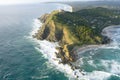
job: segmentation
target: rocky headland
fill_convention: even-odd
[[[108,26],[113,25],[119,25],[120,23],[120,11],[116,10],[107,9],[105,8],[98,7],[96,8],[89,9],[85,9],[75,12],[67,12],[62,10],[60,11],[57,10],[50,13],[51,14],[46,14],[42,16],[39,18],[40,20],[43,24],[42,26],[34,36],[33,34],[33,37],[38,39],[39,40],[47,40],[51,42],[58,42],[60,46],[60,47],[55,48],[59,51],[56,54],[57,57],[61,58],[62,62],[62,63],[66,64],[70,64],[71,66],[71,62],[73,62],[77,60],[79,58],[77,53],[87,48],[96,47],[97,47],[102,44],[105,44],[110,43],[111,39],[108,38],[108,37],[101,34],[103,29]]]

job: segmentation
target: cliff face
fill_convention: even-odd
[[[53,11],[52,13],[43,15],[41,18],[39,18],[43,24],[38,33],[33,36],[34,37],[41,40],[45,40],[43,39],[53,42],[59,42],[59,45],[62,47],[57,48],[59,51],[59,53],[55,53],[58,55],[56,56],[61,58],[63,63],[67,63],[72,61],[76,61],[77,59],[77,53],[76,55],[74,46],[82,46],[94,44],[105,44],[110,42],[110,39],[105,36],[102,36],[101,33],[103,28],[110,25],[115,24],[119,24],[120,17],[119,13],[114,13],[113,11],[102,8],[96,8],[94,9],[87,9],[76,12],[70,13],[72,12],[67,12],[63,11],[59,12],[60,11]],[[115,19],[115,16],[119,16],[117,17]],[[115,21],[112,20],[114,19]],[[107,21],[110,20],[112,21]]]
[[[71,31],[71,30],[68,25],[65,25],[60,23],[56,21],[55,16],[55,15],[61,13],[65,13],[63,12],[53,11],[55,12],[50,13],[52,14],[47,14],[43,15],[40,19],[43,23],[43,25],[36,35],[34,37],[41,40],[45,40],[43,39],[53,42],[59,42],[59,45],[62,47],[58,48],[59,52],[60,53],[56,53],[58,57],[60,57],[62,59],[63,63],[67,63],[73,61],[75,61],[77,58],[77,54],[72,51],[74,50],[72,50],[74,45],[80,44],[81,45],[80,43],[84,43],[82,42],[81,42],[77,36],[72,34]],[[91,43],[94,43],[92,44],[96,43],[94,39],[93,42],[91,39]],[[84,28],[83,30],[85,29],[87,29],[83,27]],[[81,31],[82,29],[82,28],[81,26]],[[87,34],[86,32],[85,36]],[[85,33],[80,33],[83,34]],[[84,35],[83,37],[85,37]]]
[[[39,40],[45,40],[43,39],[53,42],[59,42],[59,45],[62,47],[57,48],[59,51],[59,53],[56,53],[58,57],[60,57],[62,59],[63,63],[65,63],[69,61],[75,61],[72,59],[76,59],[71,55],[70,56],[70,51],[68,49],[68,45],[71,45],[75,43],[78,43],[78,41],[74,36],[70,36],[72,35],[69,30],[66,26],[59,23],[54,20],[54,15],[59,13],[59,11],[54,11],[50,14],[46,14],[44,15],[40,18],[38,18],[42,21],[40,22],[43,22],[43,25],[36,35],[33,36]]]

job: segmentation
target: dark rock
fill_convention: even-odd
[[[106,36],[103,36],[102,40],[102,44],[107,44],[111,42],[111,39]]]

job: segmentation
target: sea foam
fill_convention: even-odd
[[[107,68],[105,69],[109,69],[109,71],[107,71],[114,75],[120,74],[120,63],[114,60],[101,60],[101,65],[103,65]]]
[[[71,66],[67,65],[67,64],[65,65],[61,63],[58,62],[62,60],[61,59],[56,57],[55,51],[56,52],[57,52],[56,47],[59,46],[58,43],[54,43],[44,40],[43,41],[39,40],[36,39],[31,36],[33,35],[41,28],[42,24],[39,19],[35,19],[33,23],[33,28],[30,34],[30,37],[29,38],[36,44],[35,49],[41,52],[42,53],[44,58],[48,59],[48,63],[49,67],[50,65],[56,69],[60,71],[65,73],[67,77],[68,75],[69,79],[70,80],[76,80],[75,78],[77,78],[77,80],[106,80],[112,75],[115,74],[120,74],[119,72],[120,70],[120,64],[118,62],[114,61],[111,62],[112,61],[103,61],[105,60],[101,61],[101,62],[102,65],[106,65],[105,66],[107,69],[110,62],[111,65],[110,64],[111,68],[110,72],[101,71],[97,71],[89,72],[81,71],[78,69],[73,70],[72,71]],[[114,28],[114,30],[112,29],[110,27],[103,30],[109,30],[108,33],[110,34],[105,34],[114,40],[113,41],[111,44],[107,45],[101,46],[101,48],[105,48],[120,49],[118,44],[115,42],[120,40],[119,37],[113,37],[116,36],[120,35],[119,32],[120,30],[119,30],[116,29]],[[72,7],[68,6],[70,7],[63,5],[62,4],[62,7],[60,3],[58,6],[58,9],[63,9],[64,7],[64,10],[68,10],[68,11],[72,12]],[[94,65],[93,61],[89,61],[90,64],[94,66]],[[117,35],[116,33],[114,35],[109,32],[115,33],[114,32],[115,31],[117,31]],[[46,76],[44,77],[39,77],[42,78],[46,78]],[[120,28],[118,27],[116,27],[116,28]],[[80,62],[83,63],[83,61]],[[61,7],[59,7],[60,5]],[[34,76],[33,78],[35,78]],[[114,36],[111,36],[112,35]]]
[[[49,67],[51,64],[51,66],[56,68],[58,70],[62,72],[65,72],[67,76],[70,75],[73,77],[75,77],[73,75],[73,71],[69,65],[60,63],[58,63],[62,60],[59,58],[57,58],[55,52],[58,52],[56,49],[57,46],[59,46],[57,42],[55,43],[44,40],[38,40],[34,38],[32,38],[32,34],[33,36],[36,32],[37,34],[37,32],[40,28],[42,25],[43,24],[39,21],[41,20],[35,19],[33,25],[33,29],[31,33],[30,34],[31,37],[33,41],[37,43],[37,47],[34,48],[36,49],[42,53],[44,58],[48,59],[49,65],[48,63]]]
[[[48,63],[49,67],[50,65],[56,69],[60,71],[65,73],[65,74],[69,79],[70,80],[77,80],[75,79],[80,80],[107,80],[107,78],[111,76],[111,74],[103,71],[95,71],[88,73],[89,72],[80,71],[80,69],[77,69],[73,70],[70,68],[72,67],[67,64],[63,64],[58,62],[62,60],[61,59],[56,57],[55,51],[56,52],[58,52],[56,49],[57,46],[59,46],[57,42],[55,43],[44,40],[38,40],[34,38],[31,37],[33,41],[37,43],[37,47],[34,48],[36,49],[42,53],[44,58],[48,59]],[[43,24],[39,21],[41,20],[35,19],[33,25],[33,29],[31,33],[30,34],[31,36],[35,34],[39,30],[42,25]]]

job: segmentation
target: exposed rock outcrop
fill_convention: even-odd
[[[62,63],[68,63],[76,61],[78,58],[77,52],[78,47],[76,48],[74,47],[79,46],[94,45],[105,44],[110,42],[111,41],[108,37],[101,35],[102,29],[106,27],[107,26],[113,24],[119,24],[119,22],[114,22],[116,21],[120,19],[119,17],[115,19],[115,21],[111,22],[109,20],[109,24],[108,25],[107,19],[112,20],[113,20],[113,16],[112,18],[111,16],[119,15],[110,10],[102,8],[96,8],[94,9],[90,9],[86,10],[86,9],[84,10],[72,13],[63,11],[59,12],[60,11],[53,11],[52,13],[41,16],[41,18],[39,18],[43,24],[41,28],[37,31],[39,32],[32,37],[34,37],[40,40],[45,40],[43,39],[53,42],[59,42],[60,47],[57,48],[59,52],[60,53],[56,53],[57,57],[61,58],[62,59]],[[106,11],[108,12],[106,16]],[[93,20],[92,22],[90,21]],[[88,46],[87,48],[89,48]],[[105,22],[107,23],[104,23]]]

